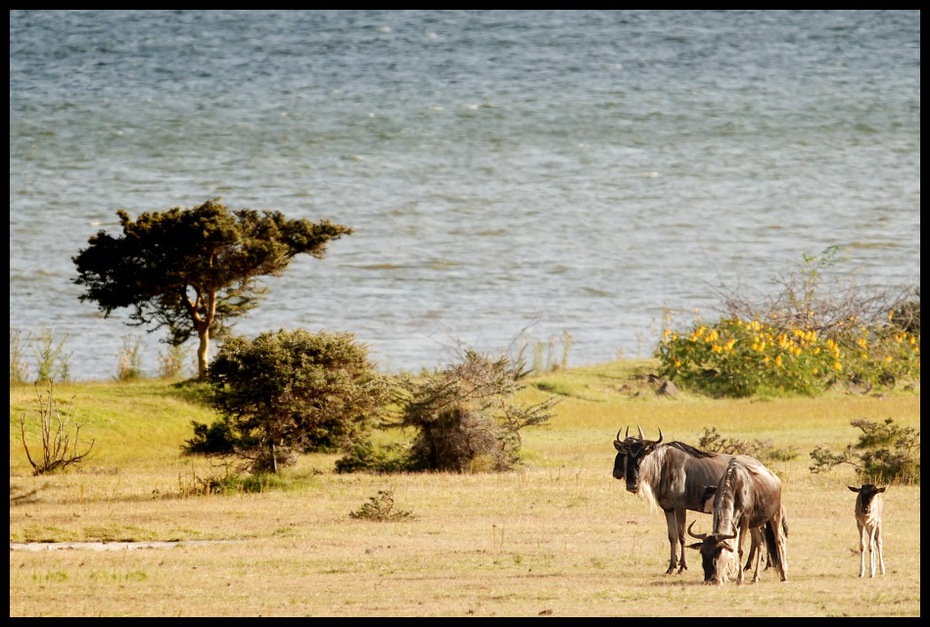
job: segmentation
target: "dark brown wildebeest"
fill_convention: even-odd
[[[726,470],[717,485],[706,487],[706,496],[714,495],[712,534],[697,535],[688,529],[690,535],[702,541],[688,547],[700,550],[706,584],[720,584],[728,582],[733,570],[737,570],[737,584],[743,584],[743,569],[739,567],[742,562],[745,537],[751,534],[755,561],[754,583],[759,581],[761,558],[764,543],[771,565],[778,569],[782,581],[787,581],[787,567],[786,546],[787,524],[781,497],[781,481],[759,461],[749,456],[739,455],[730,460]]]
[[[870,577],[874,577],[876,569],[876,551],[881,574],[885,574],[881,534],[882,528],[883,494],[887,488],[870,483],[866,483],[859,487],[847,486],[852,491],[858,493],[855,506],[855,513],[860,539],[860,568],[859,577],[864,577],[865,571],[865,554],[867,541],[870,557]]]
[[[687,570],[685,547],[686,510],[704,512],[704,493],[707,486],[717,484],[732,456],[723,453],[705,452],[684,443],[675,441],[662,444],[663,436],[660,428],[658,441],[644,440],[642,429],[638,427],[639,437],[631,437],[627,426],[625,438],[621,441],[619,431],[614,442],[616,453],[613,475],[618,480],[626,479],[626,490],[646,500],[651,506],[661,508],[665,512],[670,549],[670,560],[666,575]]]

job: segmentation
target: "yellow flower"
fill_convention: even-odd
[[[841,372],[843,370],[843,366],[842,365],[839,361],[835,361],[833,367],[837,372]]]
[[[777,355],[775,359],[775,365],[780,367],[782,364],[782,359],[781,355]]]
[[[893,361],[891,356],[886,356],[885,355],[884,360],[886,363],[890,363]]]

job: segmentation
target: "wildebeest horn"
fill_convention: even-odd
[[[640,426],[638,424],[637,427],[639,432],[639,436],[640,440],[644,440],[644,435],[642,430]]]
[[[656,444],[661,443],[663,439],[663,435],[660,427],[659,430],[659,438],[656,442]]]
[[[724,534],[719,534],[715,536],[716,543],[718,543],[735,538],[736,538],[737,534],[733,533],[734,534],[722,535]]]
[[[629,426],[626,427],[625,437],[629,437]]]
[[[623,429],[619,430],[618,429],[618,433],[615,439],[616,442],[620,442],[620,433],[622,430]]]
[[[707,534],[696,535],[692,531],[693,524],[697,521],[692,521],[687,530],[689,534],[692,537],[696,539],[703,540],[707,538]]]

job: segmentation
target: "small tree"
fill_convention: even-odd
[[[296,451],[332,450],[344,441],[358,438],[371,429],[388,401],[387,379],[375,371],[367,356],[367,349],[347,333],[291,331],[261,333],[255,340],[231,336],[223,344],[209,370],[209,381],[214,393],[212,404],[224,416],[210,428],[194,423],[195,438],[187,442],[187,452],[227,454],[231,452],[250,461],[252,470],[277,472],[282,462],[287,463]]]
[[[444,370],[416,378],[401,378],[400,396],[396,401],[402,412],[396,426],[414,429],[417,433],[410,448],[410,467],[414,470],[433,470],[463,472],[478,470],[504,471],[512,468],[516,463],[521,444],[519,432],[524,427],[544,424],[552,415],[551,409],[557,401],[553,396],[537,405],[523,406],[511,402],[510,398],[523,388],[522,380],[528,373],[504,356],[492,359],[468,348],[461,363],[451,365]]]
[[[287,220],[277,211],[259,212],[247,209],[231,212],[216,198],[192,209],[174,208],[164,212],[143,213],[134,222],[124,209],[117,212],[123,233],[116,238],[101,230],[89,239],[89,245],[73,258],[79,276],[73,282],[85,288],[80,301],[94,301],[107,318],[115,309],[130,308],[130,326],[154,325],[153,331],[166,326],[169,333],[167,343],[178,346],[195,334],[198,338],[198,377],[206,379],[210,338],[222,335],[230,321],[255,307],[266,290],[257,284],[258,277],[281,275],[295,255],[306,253],[320,259],[324,256],[327,242],[352,233],[352,228],[326,221],[314,223],[306,219]]]

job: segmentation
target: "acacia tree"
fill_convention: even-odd
[[[267,290],[256,282],[260,276],[280,276],[295,256],[304,253],[320,258],[324,257],[327,242],[352,233],[352,228],[324,220],[316,223],[306,219],[288,220],[278,211],[229,210],[216,197],[192,209],[174,208],[164,212],[143,213],[134,221],[124,209],[117,211],[123,235],[115,237],[101,230],[89,239],[89,246],[73,257],[78,273],[75,283],[85,288],[80,301],[95,301],[106,318],[116,309],[130,308],[130,326],[154,325],[150,332],[166,326],[169,334],[166,343],[178,347],[195,334],[198,338],[198,376],[203,381],[207,374],[210,338],[222,335],[232,319],[242,315],[256,306]]]

